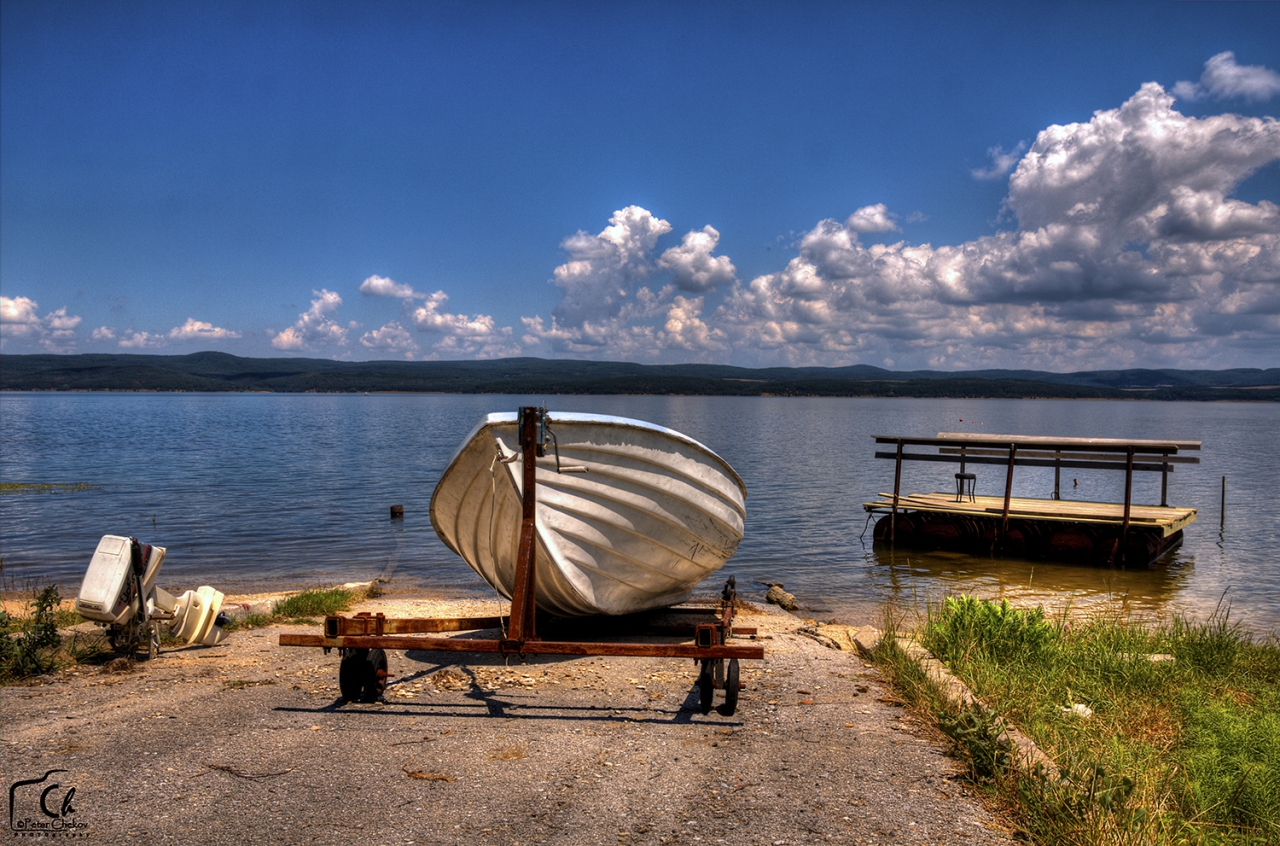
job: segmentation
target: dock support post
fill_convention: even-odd
[[[1161,459],[1162,463],[1161,492],[1161,507],[1167,507],[1167,486],[1169,466],[1168,461],[1169,453],[1162,453]]]
[[[896,515],[898,508],[902,462],[902,456],[903,444],[900,438],[897,443],[895,474],[895,478],[889,537],[891,546],[894,544],[896,537]]]
[[[1121,562],[1125,560],[1125,551],[1127,544],[1127,538],[1130,524],[1134,455],[1134,449],[1131,445],[1127,451],[1125,489],[1125,497],[1121,538]]]
[[[1013,476],[1017,445],[1012,443],[1009,446],[1009,454],[1006,479],[1002,516],[1001,539],[1002,541],[1007,528],[1010,509]]]
[[[1060,500],[1060,467],[1061,452],[1055,452],[1054,479],[1054,488],[1053,499],[1056,501]]]

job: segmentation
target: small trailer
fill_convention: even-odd
[[[327,616],[320,635],[281,634],[279,645],[340,650],[339,688],[347,701],[374,702],[382,695],[389,677],[386,650],[499,654],[505,656],[541,655],[690,658],[700,664],[697,686],[702,713],[710,712],[717,688],[724,692],[723,714],[735,712],[740,688],[739,660],[764,658],[763,646],[730,643],[735,636],[754,637],[755,629],[735,627],[736,583],[731,576],[714,606],[670,608],[628,617],[595,617],[556,622],[539,633],[536,601],[536,572],[537,458],[543,456],[548,427],[545,408],[527,407],[519,411],[519,438],[523,475],[521,490],[522,511],[510,614],[502,616],[443,618],[387,618],[383,615]],[[495,630],[498,636],[486,638],[446,637],[445,633]],[[608,635],[609,640],[591,639],[583,630]],[[676,618],[675,624],[655,625],[663,615]],[[672,636],[690,641],[671,642]]]

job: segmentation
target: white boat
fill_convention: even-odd
[[[549,413],[553,439],[536,468],[536,605],[542,610],[559,616],[620,615],[675,604],[689,598],[694,587],[719,569],[735,552],[743,536],[746,489],[738,474],[708,447],[678,432],[639,420],[584,413]],[[515,413],[494,413],[484,418],[467,438],[443,474],[431,498],[430,517],[440,539],[504,596],[512,597],[521,524],[523,478]]]

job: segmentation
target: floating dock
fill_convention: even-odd
[[[1180,454],[1201,449],[1198,441],[1129,440],[1088,438],[1048,438],[1012,435],[975,435],[967,433],[940,433],[934,438],[875,436],[875,443],[894,445],[894,451],[877,451],[876,458],[895,459],[894,490],[863,506],[870,515],[880,515],[873,534],[877,543],[1065,561],[1151,563],[1181,542],[1182,530],[1196,519],[1197,509],[1167,505],[1168,477],[1178,464],[1198,464],[1198,457]],[[1124,471],[1125,497],[1124,503],[1073,501],[1060,499],[1061,469]],[[903,463],[914,461],[957,463],[955,492],[901,494]],[[1014,469],[1019,466],[1051,467],[1055,469],[1053,499],[1012,497]],[[975,475],[965,472],[968,464],[1003,465],[1006,469],[1003,496],[977,495]],[[1161,472],[1161,505],[1137,505],[1131,502],[1134,472]]]

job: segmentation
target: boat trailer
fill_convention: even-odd
[[[419,618],[388,618],[383,615],[326,616],[322,635],[280,634],[279,645],[339,649],[339,689],[346,701],[374,702],[383,694],[389,676],[386,649],[434,652],[494,653],[509,656],[543,655],[689,658],[699,662],[698,689],[701,712],[710,712],[716,689],[724,690],[723,714],[732,715],[736,709],[740,687],[739,659],[764,659],[764,647],[728,644],[733,635],[755,636],[755,628],[734,627],[736,583],[731,575],[714,607],[673,607],[656,613],[690,619],[679,624],[662,627],[641,626],[639,634],[692,637],[692,642],[673,643],[650,640],[580,640],[561,637],[579,627],[569,623],[553,628],[554,637],[541,637],[537,631],[536,586],[536,458],[543,456],[546,442],[545,412],[537,407],[522,407],[518,418],[523,465],[522,519],[510,615],[504,616]],[[499,629],[503,636],[496,638],[431,637],[443,633]],[[609,625],[609,621],[632,623],[626,618],[593,618],[590,624]]]

